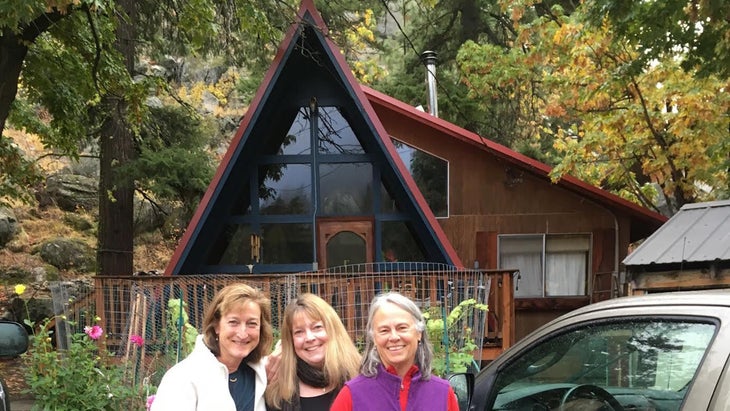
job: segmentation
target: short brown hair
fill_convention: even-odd
[[[256,303],[260,308],[261,314],[259,343],[254,349],[244,360],[246,362],[255,363],[270,353],[273,341],[273,333],[271,321],[271,314],[270,299],[260,290],[243,283],[236,283],[224,287],[217,293],[206,310],[203,323],[203,330],[204,342],[215,356],[220,356],[220,347],[216,337],[215,327],[225,313],[229,312],[234,307],[238,307],[250,301]]]

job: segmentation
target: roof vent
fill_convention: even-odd
[[[438,108],[436,88],[437,87],[436,80],[436,69],[437,53],[434,51],[424,51],[421,56],[426,68],[426,81],[428,89],[428,111],[432,116],[438,117]]]

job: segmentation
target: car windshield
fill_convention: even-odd
[[[712,339],[716,328],[715,324],[673,319],[650,321],[626,321],[591,325],[574,328],[528,349],[517,359],[499,371],[496,383],[498,393],[493,409],[502,410],[564,409],[569,402],[592,400],[597,403],[608,404],[614,409],[631,405],[640,407],[636,409],[678,410]],[[592,409],[583,404],[583,409]]]

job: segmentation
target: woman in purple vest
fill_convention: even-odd
[[[425,320],[421,311],[412,300],[396,292],[389,292],[375,297],[370,306],[367,328],[366,344],[359,376],[347,382],[334,401],[330,411],[459,411],[457,399],[448,382],[431,374],[431,365],[433,353],[425,331]]]
[[[321,411],[328,410],[333,400],[346,381],[357,375],[360,361],[360,355],[336,311],[323,299],[311,293],[304,293],[288,304],[285,310],[281,330],[281,351],[278,369],[275,376],[271,380],[266,392],[268,410],[295,411]]]

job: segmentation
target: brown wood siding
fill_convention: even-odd
[[[463,263],[470,268],[476,261],[480,268],[497,268],[497,237],[502,234],[591,234],[593,242],[591,249],[591,271],[587,279],[589,294],[583,298],[528,299],[515,301],[515,338],[518,340],[537,327],[562,314],[596,300],[611,298],[616,288],[614,272],[621,271],[614,266],[627,255],[630,236],[630,221],[628,217],[614,214],[603,206],[553,183],[547,178],[517,168],[512,164],[485,151],[475,148],[473,144],[446,138],[421,124],[409,121],[386,110],[375,108],[388,134],[406,143],[449,161],[449,217],[437,219]],[[618,227],[618,259],[616,249],[616,227]]]

